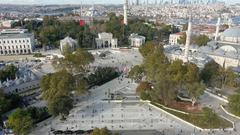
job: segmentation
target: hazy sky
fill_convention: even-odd
[[[93,2],[97,4],[97,3],[104,4],[116,4],[123,3],[124,0],[0,0],[0,4],[80,4],[81,2],[91,4]],[[228,3],[240,3],[240,0],[225,0],[227,4]],[[156,1],[154,0],[148,0],[151,1]],[[141,0],[143,1],[145,0]]]

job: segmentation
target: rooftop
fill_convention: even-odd
[[[0,39],[6,39],[19,38],[29,38],[33,36],[33,34],[31,33],[19,33],[17,34],[0,34]]]
[[[224,31],[222,35],[222,36],[229,37],[240,37],[240,28],[238,27],[233,27],[231,28],[230,28]]]

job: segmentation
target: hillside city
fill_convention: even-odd
[[[89,1],[78,1],[70,0],[66,3],[41,1],[10,0],[5,2],[0,0],[0,135],[240,135],[240,3],[221,0],[123,0],[118,3],[112,3],[106,0],[101,3],[97,0]]]

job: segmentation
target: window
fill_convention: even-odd
[[[5,44],[5,41],[2,42]]]
[[[21,40],[19,40],[19,43],[21,43]]]

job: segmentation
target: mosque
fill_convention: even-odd
[[[192,62],[196,64],[201,68],[203,68],[205,64],[212,60],[213,60],[217,63],[223,67],[227,68],[230,67],[234,68],[238,68],[240,64],[240,59],[239,61],[240,55],[240,27],[234,26],[233,28],[230,24],[228,29],[221,33],[219,33],[219,28],[221,24],[221,20],[219,17],[216,27],[215,39],[214,40],[209,42],[206,46],[199,47],[195,45],[190,45],[191,38],[192,24],[190,19],[189,21],[187,35],[186,44],[185,46],[176,44],[177,45],[166,45],[164,46],[166,55],[167,55],[169,59],[175,60],[176,59],[180,59],[184,61],[185,62]]]
[[[25,93],[25,94],[30,90],[32,90],[40,87],[40,79],[33,71],[29,69],[29,65],[25,64],[24,64],[20,66],[18,66],[19,70],[17,74],[15,79],[14,80],[6,79],[8,80],[4,81],[2,83],[0,79],[0,89],[2,89],[4,93],[9,94],[16,93],[21,94]]]

